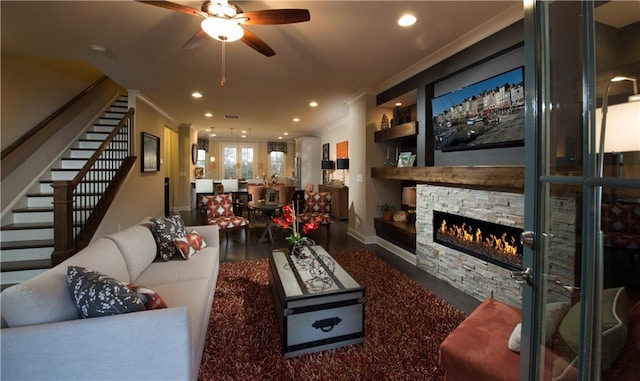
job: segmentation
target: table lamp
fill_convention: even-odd
[[[342,159],[337,159],[336,164],[337,162],[337,169],[342,170],[342,180],[344,184],[345,182],[345,178],[346,176],[345,171],[349,169],[349,159],[347,158],[340,158]]]
[[[330,180],[330,174],[329,172],[334,170],[335,168],[335,162],[332,160],[322,160],[321,164],[321,168],[323,172],[323,183],[325,184],[329,184]]]

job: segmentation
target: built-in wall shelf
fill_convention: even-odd
[[[418,123],[419,122],[415,121],[410,122],[377,131],[374,134],[374,142],[384,142],[391,141],[404,138],[413,137],[417,135],[418,131]]]
[[[439,167],[412,167],[408,168],[396,167],[375,167],[371,168],[371,177],[376,179],[393,180],[407,180],[436,185],[453,186],[465,188],[495,190],[519,193],[524,193],[524,166],[441,166]]]
[[[374,219],[374,227],[376,230],[376,235],[410,252],[415,254],[416,250],[416,231],[414,223],[402,222],[397,222],[392,220],[388,221],[378,217]]]

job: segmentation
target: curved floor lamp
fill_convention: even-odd
[[[598,178],[604,178],[604,152],[614,152],[619,154],[620,160],[618,175],[623,175],[621,152],[627,151],[640,150],[640,138],[633,139],[634,133],[640,133],[640,125],[633,127],[634,119],[640,122],[640,96],[638,92],[636,79],[627,77],[614,77],[609,82],[603,97],[602,108],[602,120],[600,126],[598,157]],[[629,97],[628,102],[611,107],[611,125],[607,126],[608,98],[612,83],[622,81],[629,81],[633,83],[633,95]],[[596,269],[603,269],[604,263],[604,234],[602,230],[602,208],[603,188],[600,184],[596,189],[596,206],[595,215],[597,236],[596,259]],[[600,271],[595,274],[594,284],[595,290],[592,306],[601,306],[602,301],[603,275]],[[602,319],[599,307],[594,309],[594,327],[601,327]],[[606,128],[610,126],[609,143],[605,142]],[[597,328],[598,332],[593,332],[596,342],[600,341],[599,337],[600,328]],[[615,138],[616,134],[622,139]]]

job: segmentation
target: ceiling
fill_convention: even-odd
[[[337,124],[348,116],[348,101],[367,91],[380,92],[460,50],[522,18],[522,1],[238,1],[244,11],[285,8],[304,8],[310,11],[311,21],[295,25],[244,26],[271,46],[277,54],[269,59],[239,41],[226,44],[226,86],[221,86],[221,43],[213,39],[190,51],[181,47],[200,27],[201,18],[132,1],[2,1],[1,5],[1,53],[6,54],[50,57],[88,62],[126,88],[138,90],[179,124],[190,125],[206,137],[205,129],[212,128],[219,138],[236,137],[244,129],[252,139],[291,139],[297,136],[313,134]],[[395,21],[404,13],[413,13],[419,20],[410,28],[400,28]],[[174,1],[199,10],[200,1]],[[103,53],[92,52],[91,45],[100,45],[107,50]],[[204,97],[196,99],[189,94],[200,91]],[[240,116],[237,120],[224,118],[224,114]],[[307,105],[312,100],[320,105],[314,109]],[[214,114],[210,119],[203,115],[208,112]]]

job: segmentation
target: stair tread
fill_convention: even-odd
[[[35,223],[13,223],[1,226],[0,229],[4,231],[11,230],[35,229],[44,229],[53,228],[53,222],[39,222]]]
[[[49,170],[54,171],[58,171],[58,172],[62,171],[76,171],[76,172],[80,170],[80,168],[52,168]],[[99,169],[91,169],[92,172],[103,171],[113,171],[117,169],[103,169],[97,168]]]
[[[15,241],[4,241],[0,243],[0,250],[16,249],[37,248],[49,247],[53,247],[54,242],[51,238],[47,240],[37,240]]]
[[[93,180],[89,181],[82,181],[82,183],[108,183],[111,181],[105,180]],[[67,181],[65,180],[40,180],[39,182],[42,184],[51,184],[57,181]]]
[[[5,225],[0,226],[0,230],[5,231],[15,230],[38,229],[48,229],[53,228],[54,225],[53,222],[34,222],[30,223],[13,223]],[[73,227],[79,227],[81,223],[75,222]]]
[[[13,213],[27,213],[48,212],[53,212],[53,207],[24,207],[22,208],[11,209]],[[90,210],[94,208],[86,207],[74,207],[73,211],[82,210]]]
[[[53,197],[53,193],[30,193],[25,196],[29,197]],[[75,193],[76,196],[97,196],[104,194],[103,192],[88,192],[84,193]]]
[[[94,148],[70,148],[71,151],[75,151],[73,150],[80,151],[96,151],[96,149]],[[127,151],[127,149],[119,149],[107,148],[107,151]]]
[[[41,259],[37,260],[26,260],[22,261],[2,262],[1,267],[2,272],[17,271],[31,270],[48,269],[52,267],[51,260],[49,259]]]

